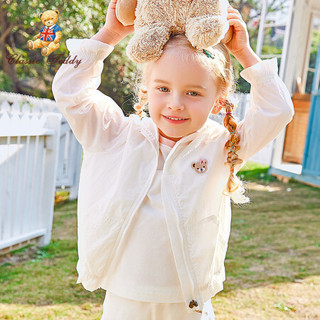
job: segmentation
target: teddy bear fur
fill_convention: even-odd
[[[226,19],[227,15],[228,0],[118,0],[116,10],[118,20],[124,25],[129,25],[134,23],[135,32],[133,36],[130,40],[127,47],[127,54],[135,62],[142,63],[153,60],[157,60],[161,56],[163,49],[171,34],[177,34],[184,33],[194,48],[201,49],[207,48],[216,44],[221,40],[226,33],[229,27]],[[133,15],[132,8],[136,10]]]
[[[54,27],[57,30],[51,38],[54,40],[46,41],[40,38],[44,38],[42,31],[47,27],[51,27],[57,24],[59,14],[59,10],[48,10],[38,15],[45,27],[32,39],[36,41],[28,40],[27,45],[28,49],[33,50],[38,48],[42,48],[41,53],[43,56],[47,56],[51,54],[51,53],[59,48],[61,39],[61,29],[58,25]]]

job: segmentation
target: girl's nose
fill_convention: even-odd
[[[184,108],[184,106],[181,98],[177,97],[172,97],[172,99],[170,100],[168,104],[168,108],[172,109],[173,110],[183,110]]]

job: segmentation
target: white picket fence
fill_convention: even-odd
[[[76,139],[66,119],[62,115],[61,123],[60,137],[57,174],[55,182],[56,187],[56,191],[63,189],[70,192],[69,199],[76,199],[78,195],[78,189],[80,174],[80,170],[82,158],[82,147]],[[12,109],[21,109],[22,113],[31,112],[43,114],[50,112],[61,114],[56,105],[55,101],[47,99],[41,99],[34,97],[12,93],[4,92],[0,92],[0,113],[1,111],[1,104],[6,102],[13,106]]]
[[[81,146],[74,137],[68,124],[57,109],[54,100],[42,99],[10,93],[0,92],[0,251],[7,251],[31,240],[37,240],[39,245],[46,245],[50,243],[53,215],[55,190],[65,188],[70,190],[70,198],[76,198],[77,194],[82,152]]]
[[[54,113],[47,113],[40,115],[35,112],[30,114],[26,112],[21,116],[16,111],[17,104],[13,106],[12,112],[8,113],[10,105],[5,102],[1,105],[0,132],[0,220],[0,250],[8,248],[31,239],[37,238],[41,246],[50,243],[52,225],[55,184],[60,129],[61,115]]]

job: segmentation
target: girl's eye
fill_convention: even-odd
[[[190,95],[193,96],[198,96],[199,94],[197,92],[191,91],[187,93]]]
[[[162,92],[168,92],[168,88],[164,87],[159,87],[158,89]]]

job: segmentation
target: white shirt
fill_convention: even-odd
[[[181,289],[172,251],[164,213],[163,202],[161,194],[161,180],[164,162],[172,148],[164,143],[160,143],[160,147],[158,167],[151,186],[146,196],[139,209],[138,209],[132,222],[132,227],[115,258],[116,260],[114,267],[107,282],[107,290],[120,296],[130,299],[151,302],[170,303],[183,302],[184,300]]]

